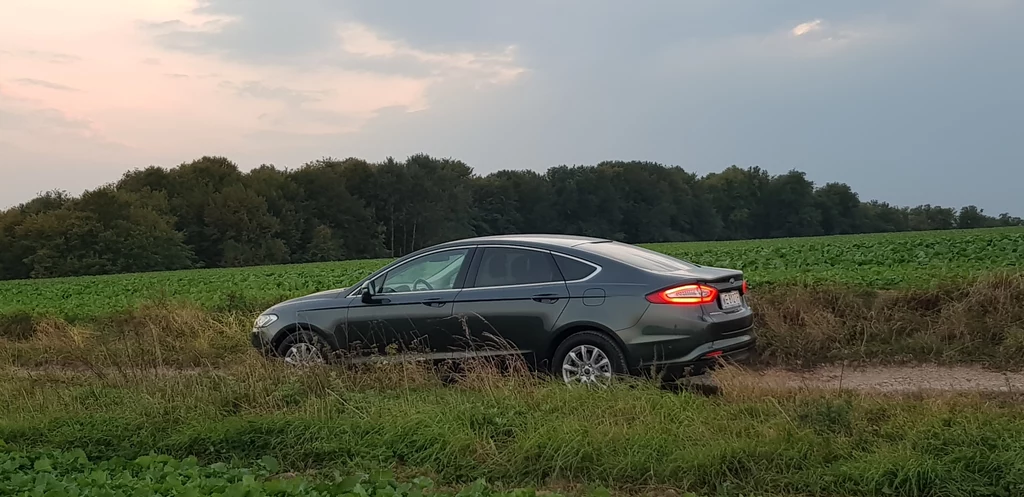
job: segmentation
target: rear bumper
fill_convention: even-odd
[[[643,373],[652,373],[663,380],[672,381],[677,379],[701,375],[713,370],[723,364],[731,364],[744,365],[751,364],[757,359],[757,339],[750,333],[747,340],[739,343],[716,347],[712,343],[710,348],[696,360],[665,362],[652,364],[644,369]]]

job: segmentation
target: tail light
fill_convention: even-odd
[[[689,284],[663,290],[649,294],[646,297],[649,302],[657,304],[703,304],[715,302],[718,296],[718,291],[716,288],[702,284]]]
[[[748,287],[748,283],[745,279],[742,283],[742,287],[741,292],[743,295],[746,295],[749,291]]]

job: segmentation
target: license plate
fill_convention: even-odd
[[[721,294],[721,305],[723,309],[728,309],[740,306],[742,303],[742,299],[738,291],[729,291]]]

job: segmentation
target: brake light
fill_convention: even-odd
[[[746,294],[748,293],[748,284],[746,280],[745,279],[742,283],[742,288],[741,293],[745,295]]]
[[[719,292],[716,288],[702,284],[689,284],[663,290],[647,295],[647,300],[652,303],[661,304],[704,304],[716,301]]]

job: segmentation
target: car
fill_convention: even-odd
[[[630,244],[600,238],[546,234],[525,234],[477,237],[438,244],[398,258],[349,287],[321,292],[281,302],[257,316],[251,334],[255,348],[294,364],[378,358],[415,358],[439,361],[494,356],[523,357],[532,369],[554,373],[567,383],[602,384],[617,375],[639,375],[651,372],[669,380],[701,374],[723,361],[747,362],[757,354],[753,312],[748,301],[749,290],[743,271],[703,266]]]

